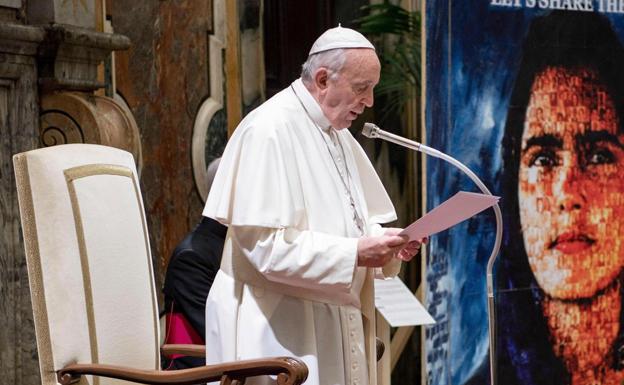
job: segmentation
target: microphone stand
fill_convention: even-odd
[[[487,263],[486,274],[488,320],[489,330],[489,349],[490,373],[491,385],[496,385],[496,368],[495,321],[496,321],[494,303],[493,266],[500,249],[502,238],[502,216],[499,204],[494,204],[493,208],[496,220],[496,235],[493,248]],[[485,185],[468,167],[454,158],[444,153],[415,141],[410,140],[380,129],[379,127],[372,123],[365,123],[362,132],[363,135],[369,138],[380,138],[407,148],[421,152],[434,157],[442,159],[454,165],[466,174],[479,188],[484,194],[493,195]]]

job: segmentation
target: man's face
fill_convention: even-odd
[[[347,56],[342,70],[335,77],[328,76],[319,94],[319,103],[324,114],[328,119],[333,127],[337,129],[348,128],[357,117],[363,112],[365,108],[373,106],[373,88],[379,82],[380,70],[380,63],[374,51],[370,49],[350,49],[345,52]]]
[[[529,263],[539,285],[550,296],[562,299],[577,299],[591,297],[611,283],[618,275],[624,265],[624,187],[624,138],[619,129],[620,121],[615,111],[615,105],[606,88],[598,79],[594,71],[583,69],[548,68],[537,77],[532,89],[525,122],[520,160],[518,193],[522,230]]]

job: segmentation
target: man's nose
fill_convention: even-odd
[[[374,95],[372,90],[368,90],[362,101],[363,104],[367,107],[372,107],[374,103]]]
[[[555,194],[558,210],[563,211],[580,210],[586,204],[586,197],[585,190],[580,168],[573,165],[568,165],[560,168],[553,193]]]

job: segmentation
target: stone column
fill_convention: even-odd
[[[45,32],[41,29],[23,25],[0,23],[0,219],[0,315],[0,378],[0,385],[31,385],[39,382],[39,374],[29,289],[24,253],[12,162],[12,154],[38,147],[38,120],[39,110],[37,90],[36,54],[38,45],[45,38]]]

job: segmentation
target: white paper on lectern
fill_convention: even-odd
[[[410,241],[414,240],[418,240],[449,228],[467,219],[492,206],[498,202],[501,197],[471,192],[460,191],[456,194],[411,224],[400,233],[402,235],[408,235]]]
[[[375,306],[390,326],[395,327],[431,324],[436,322],[398,276],[391,279],[381,280],[375,279]]]

